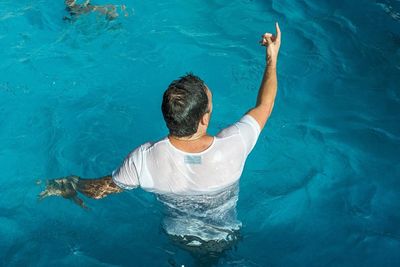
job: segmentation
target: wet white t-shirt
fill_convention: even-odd
[[[215,136],[211,146],[204,151],[197,153],[187,153],[176,148],[172,145],[167,137],[155,143],[146,143],[140,146],[130,153],[119,168],[113,172],[112,177],[114,182],[123,189],[132,189],[139,186],[145,190],[161,194],[194,195],[204,194],[208,192],[216,192],[228,187],[238,181],[242,173],[246,158],[253,148],[257,140],[260,133],[260,127],[256,120],[249,115],[245,115],[236,123],[224,129]]]
[[[119,168],[113,172],[112,176],[115,183],[122,188],[131,189],[139,186],[148,191],[154,192],[164,207],[163,229],[170,235],[184,237],[184,240],[197,240],[186,244],[190,246],[202,245],[200,241],[218,240],[232,241],[237,238],[237,232],[241,226],[241,222],[236,219],[236,204],[238,200],[238,181],[242,173],[246,158],[254,146],[260,133],[260,127],[254,118],[246,114],[240,121],[223,130],[215,136],[212,145],[204,151],[199,153],[189,153],[179,150],[173,146],[167,137],[155,143],[147,143],[140,146],[130,153]]]

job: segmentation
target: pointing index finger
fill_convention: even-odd
[[[280,41],[281,37],[281,33],[280,28],[278,22],[276,22],[276,32],[277,40]]]

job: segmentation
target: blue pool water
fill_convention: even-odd
[[[193,266],[195,261],[190,254],[172,244],[161,229],[162,211],[153,194],[136,190],[98,200],[85,199],[91,211],[84,211],[70,201],[54,197],[38,202],[37,196],[44,186],[36,184],[38,179],[52,178],[74,174],[84,177],[98,177],[108,174],[119,165],[128,152],[145,141],[162,139],[166,131],[160,110],[161,96],[170,81],[191,70],[204,79],[214,93],[214,111],[210,130],[212,134],[238,119],[254,103],[264,64],[264,49],[257,44],[262,32],[273,30],[273,22],[280,21],[283,37],[278,67],[279,90],[273,114],[250,157],[241,179],[237,213],[242,225],[242,239],[236,247],[219,260],[219,266],[400,266],[400,0],[325,1],[251,0],[138,1],[124,0],[130,16],[108,21],[95,15],[83,16],[73,23],[61,20],[66,15],[62,1],[18,1],[2,0],[0,7],[0,266]]]

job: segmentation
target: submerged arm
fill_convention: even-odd
[[[123,191],[123,189],[117,186],[113,181],[111,175],[109,175],[101,178],[95,179],[79,179],[77,185],[77,186],[76,190],[90,198],[98,199],[103,198],[110,194],[114,193],[118,193]]]
[[[62,178],[48,180],[46,184],[46,188],[38,196],[39,200],[43,199],[50,196],[61,196],[71,200],[82,207],[87,208],[82,199],[79,198],[78,193],[79,192],[90,198],[97,199],[103,198],[110,194],[114,193],[118,193],[123,191],[123,189],[117,186],[113,181],[111,175],[96,179],[82,179],[77,176],[70,176]]]

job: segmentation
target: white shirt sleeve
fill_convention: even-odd
[[[246,153],[248,155],[254,147],[261,131],[260,127],[257,121],[250,115],[247,114],[241,118],[238,122],[233,125],[237,126],[239,129],[239,134],[244,144]]]
[[[139,181],[139,177],[140,171],[142,164],[142,152],[141,145],[127,156],[121,166],[112,173],[112,178],[115,184],[124,189],[132,189],[137,187],[140,185]]]

